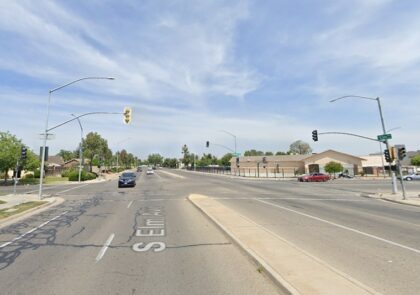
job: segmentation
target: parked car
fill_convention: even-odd
[[[119,178],[118,182],[118,186],[119,188],[124,187],[135,187],[136,185],[136,174],[132,172],[123,172]]]
[[[142,167],[140,166],[137,167],[137,172],[142,172]]]
[[[324,182],[330,180],[330,176],[322,173],[310,173],[312,174],[307,174],[303,175],[298,178],[298,181],[303,182]]]
[[[416,180],[420,180],[420,172],[416,172],[418,173],[415,173],[403,176],[403,180],[409,181]]]

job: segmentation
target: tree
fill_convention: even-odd
[[[230,153],[225,154],[219,161],[219,164],[222,166],[230,166],[230,161],[232,158],[234,156]]]
[[[414,156],[412,159],[411,157],[411,164],[415,166],[420,166],[420,155],[416,155],[418,156]]]
[[[247,151],[244,152],[244,156],[263,156],[264,154],[264,152],[262,151],[258,151],[254,149]]]
[[[189,150],[186,144],[184,144],[182,148],[182,152],[183,156],[182,160],[181,160],[184,165],[187,166],[188,166],[191,161],[191,157],[189,151]]]
[[[200,160],[198,160],[197,166],[203,166],[216,165],[218,164],[218,160],[217,157],[209,153],[210,154],[203,154],[203,155]]]
[[[21,149],[24,145],[26,147],[22,142],[13,135],[8,132],[0,132],[0,172],[4,172],[4,179],[6,182],[8,175],[8,171],[12,169],[14,170],[16,166],[17,161],[19,160],[19,166],[26,170],[33,171],[39,168],[40,163],[38,157],[31,150],[27,149],[27,156],[25,160],[20,160],[21,153]]]
[[[273,152],[267,151],[266,153],[265,151],[265,156],[273,156]]]
[[[64,150],[62,148],[58,154],[57,152],[57,156],[61,156],[66,163],[68,161],[75,158],[76,156],[74,152],[68,150]]]
[[[160,154],[156,153],[157,154],[150,154],[148,157],[148,163],[154,166],[161,165],[163,162],[163,158]]]
[[[275,156],[276,154],[276,156],[281,155],[288,155],[291,153],[289,152],[277,151],[279,152],[276,152]]]
[[[312,150],[309,144],[300,140],[296,140],[298,141],[293,142],[290,146],[289,152],[291,153],[303,155],[305,154],[309,154],[313,151]]]
[[[341,163],[333,161],[329,161],[324,167],[325,171],[330,174],[334,174],[335,177],[335,173],[342,172],[344,168],[343,167]]]
[[[165,167],[172,168],[176,168],[178,163],[178,160],[175,158],[165,158],[165,160],[163,162],[162,166]]]
[[[83,139],[83,151],[84,157],[90,160],[90,171],[92,171],[93,160],[95,156],[104,157],[109,149],[108,146],[107,140],[103,139],[98,133],[94,132],[91,132],[87,134],[85,139]]]
[[[17,161],[20,157],[20,150],[22,145],[21,140],[18,139],[13,135],[8,132],[0,132],[0,171],[4,173],[4,179],[6,183],[8,175],[8,171],[15,168]]]

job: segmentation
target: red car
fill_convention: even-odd
[[[298,181],[303,182],[324,182],[330,180],[330,176],[322,173],[310,173],[312,174],[307,174],[303,175],[298,178]]]

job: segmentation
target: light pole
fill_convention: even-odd
[[[345,98],[358,98],[363,99],[376,101],[378,106],[381,122],[383,132],[384,136],[386,134],[386,130],[383,116],[381,104],[380,99],[379,97],[374,98],[362,96],[354,95],[347,95],[341,97],[330,100],[330,102],[334,102]],[[392,179],[392,186],[393,194],[397,193],[397,189],[395,175],[391,168],[391,163],[389,163],[389,167]],[[390,150],[390,147],[388,139],[386,139],[385,142],[386,145],[388,150]]]
[[[218,131],[223,132],[233,137],[234,139],[234,144],[235,158],[237,155],[237,139],[236,135],[232,134],[232,133],[225,130],[220,130]]]
[[[76,118],[80,127],[81,131],[81,140],[79,146],[79,170],[78,181],[80,184],[81,180],[82,164],[83,158],[82,153],[83,155],[82,141],[83,143],[83,128],[81,122],[79,118],[73,114],[71,114],[72,116]]]
[[[49,90],[48,102],[47,107],[47,114],[45,126],[45,131],[44,135],[43,146],[41,154],[41,158],[40,177],[39,191],[38,198],[42,200],[42,196],[43,180],[44,174],[45,154],[46,144],[48,133],[48,126],[50,110],[51,99],[51,95],[52,93],[70,85],[78,82],[83,80],[94,79],[101,79],[114,80],[114,78],[112,77],[85,77],[73,81],[53,89]]]

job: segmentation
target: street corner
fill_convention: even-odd
[[[2,228],[23,220],[35,214],[37,214],[47,210],[64,202],[65,199],[58,197],[49,197],[41,199],[38,198],[38,195],[32,194],[26,195],[12,195],[2,196],[2,200],[7,199],[6,203],[0,205],[0,228]]]

